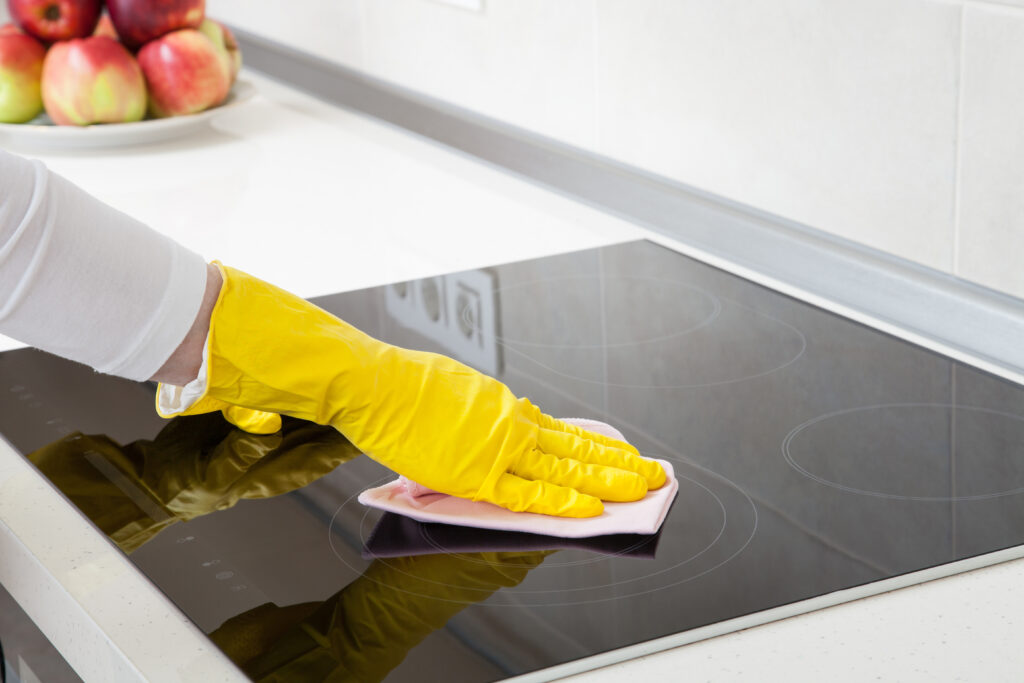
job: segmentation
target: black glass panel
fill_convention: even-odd
[[[278,435],[249,436],[213,415],[162,421],[152,412],[153,387],[111,378],[33,350],[0,353],[0,432],[50,478],[140,569],[256,680],[323,680],[330,674],[365,680],[495,680],[956,559],[1024,543],[1024,393],[1023,388],[643,241],[319,298],[316,303],[386,342],[450,354],[491,373],[556,416],[597,418],[617,426],[644,454],[672,460],[680,482],[679,496],[657,537],[619,537],[580,542],[410,523],[361,506],[357,494],[395,476],[366,458],[332,429],[288,419]]]

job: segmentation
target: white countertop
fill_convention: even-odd
[[[337,109],[249,73],[242,76],[257,85],[261,94],[248,104],[217,119],[210,130],[184,140],[104,152],[54,153],[11,147],[15,151],[35,156],[100,198],[163,231],[208,258],[217,258],[307,297],[648,237],[689,253],[682,245],[544,190],[394,128]],[[584,681],[653,680],[981,680],[1018,680],[1024,665],[1016,624],[1024,611],[1024,561],[1016,560],[724,635],[579,675]],[[120,680],[144,672],[148,680],[200,681],[227,661],[212,648],[177,653],[199,633],[83,520],[12,452],[0,447],[0,579],[72,662],[88,660],[91,647],[112,645],[126,660],[92,663],[89,675],[99,680]],[[21,346],[0,337],[0,350]]]

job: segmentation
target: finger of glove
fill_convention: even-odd
[[[573,489],[538,480],[527,480],[512,474],[506,473],[499,477],[490,496],[485,500],[517,512],[530,512],[557,516],[581,518],[599,516],[603,511],[603,504],[598,498],[581,493]]]
[[[560,458],[554,455],[534,449],[517,460],[510,470],[515,474],[526,479],[538,480],[574,489],[582,493],[612,502],[629,502],[642,499],[647,493],[648,487],[646,479],[641,475],[631,471],[603,465],[581,462],[572,458]]]
[[[585,463],[610,467],[637,473],[645,479],[649,490],[653,490],[662,486],[666,480],[666,473],[658,462],[639,456],[631,451],[611,446],[603,445],[592,440],[580,437],[568,432],[541,428],[538,433],[538,448],[544,452],[563,458],[571,458]]]
[[[633,445],[621,440],[615,439],[564,421],[542,413],[540,419],[540,426],[543,428],[573,434],[581,438],[585,438],[605,446],[608,446],[631,452],[639,456],[639,452]]]

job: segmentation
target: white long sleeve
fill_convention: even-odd
[[[206,268],[203,258],[152,229],[96,199],[36,161],[30,161],[0,149],[0,333],[46,351],[89,365],[101,372],[139,380],[148,379],[164,364],[186,335],[199,310],[206,285]]]

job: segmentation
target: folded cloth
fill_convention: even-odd
[[[438,554],[459,554],[493,552],[520,552],[579,549],[601,554],[640,559],[654,559],[660,537],[660,530],[654,534],[615,534],[578,538],[568,538],[513,531],[501,531],[446,524],[426,523],[388,512],[383,515],[366,540],[361,554],[365,559],[403,557]]]
[[[653,534],[660,528],[678,491],[678,485],[671,463],[658,459],[667,474],[667,482],[660,488],[650,492],[640,501],[624,503],[605,502],[602,515],[588,518],[566,518],[526,512],[514,512],[490,503],[466,499],[439,493],[402,477],[384,485],[363,491],[357,499],[364,505],[406,516],[422,522],[431,522],[498,530],[517,531],[569,538],[579,538],[612,534]],[[568,418],[563,421],[620,440],[625,440],[622,434],[613,427],[602,422],[578,418]]]

